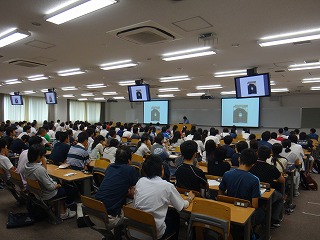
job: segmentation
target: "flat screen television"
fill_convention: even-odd
[[[10,95],[11,104],[14,105],[23,105],[23,99],[21,95]]]
[[[238,127],[259,127],[260,120],[259,116],[260,116],[260,98],[244,98],[240,99],[234,98],[225,98],[221,100],[221,125],[226,127],[230,127],[234,125]]]
[[[249,76],[241,77],[237,77],[234,79],[235,81],[236,97],[239,98],[261,97],[266,97],[271,95],[270,80],[269,73],[262,73],[264,74],[260,74]]]
[[[44,92],[45,100],[46,100],[46,104],[57,104],[57,97],[56,92],[46,92],[45,94]]]
[[[151,101],[150,93],[150,89],[148,84],[144,84],[142,85],[138,85],[128,86],[128,88],[129,98],[130,102],[140,102]]]
[[[144,110],[143,114],[144,118],[144,123],[151,123],[155,124],[158,122],[161,124],[168,124],[168,101],[162,100],[158,101],[152,101],[144,102]]]

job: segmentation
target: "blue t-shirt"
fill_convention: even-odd
[[[260,183],[259,178],[249,172],[242,170],[236,169],[226,172],[223,176],[222,181],[219,186],[219,189],[223,191],[227,191],[227,195],[231,197],[234,197],[244,199],[251,201],[253,199],[251,198],[256,198],[261,197],[260,188]]]
[[[126,164],[110,164],[105,172],[105,176],[100,186],[95,198],[103,202],[107,210],[108,214],[115,216],[119,215],[121,213],[121,209],[124,204],[126,204],[126,198],[128,193],[128,189],[133,186],[135,186],[138,180],[138,174],[134,167]]]
[[[63,143],[59,141],[55,144],[50,156],[50,160],[52,160],[53,161],[55,165],[61,165],[58,163],[62,162],[63,163],[67,159],[68,153],[70,149],[70,145]]]
[[[260,148],[262,146],[266,146],[271,149],[272,149],[272,144],[266,141],[262,140],[261,140],[259,141],[258,142],[258,147]]]
[[[228,145],[223,145],[223,146],[226,150],[227,151],[226,158],[232,158],[233,154],[237,152],[230,146]]]

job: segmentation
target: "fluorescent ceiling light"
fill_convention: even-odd
[[[78,101],[85,101],[89,99],[86,98],[79,98]]]
[[[66,91],[78,90],[78,88],[74,86],[69,86],[71,87],[62,87],[61,90]]]
[[[139,65],[137,64],[132,62],[132,60],[123,60],[119,61],[113,62],[102,64],[100,67],[100,69],[105,70],[110,70],[122,68],[126,68],[131,67]]]
[[[311,87],[310,90],[320,90],[320,86],[316,87]]]
[[[99,98],[94,98],[94,100],[105,100],[105,98],[101,97],[97,97]]]
[[[157,96],[161,98],[175,97],[174,94],[158,94]]]
[[[102,92],[102,95],[116,95],[119,93],[115,92]]]
[[[113,99],[119,100],[124,99],[126,98],[122,96],[118,96],[120,97],[113,97]]]
[[[198,90],[209,89],[217,89],[224,88],[220,85],[206,85],[202,86],[196,86],[197,91]]]
[[[314,62],[316,63],[312,63],[296,64],[290,65],[288,68],[289,71],[304,70],[312,69],[316,69],[320,68],[320,62]]]
[[[130,80],[126,81],[120,81],[118,84],[121,86],[135,85],[135,80]]]
[[[203,47],[190,49],[179,51],[167,53],[166,53],[161,56],[167,57],[177,55],[187,54],[189,53],[198,52],[210,49],[212,47],[206,46],[208,47]]]
[[[48,89],[42,89],[41,92],[46,93],[44,92],[48,92]]]
[[[218,72],[214,73],[214,77],[222,77],[237,76],[247,75],[247,71],[246,69],[244,70],[236,70],[230,71]]]
[[[45,20],[53,23],[56,24],[61,24],[74,19],[82,16],[100,9],[111,5],[117,2],[116,0],[92,0],[90,1],[81,1],[82,4],[76,6],[72,5],[73,7],[64,11],[49,17],[49,18]]]
[[[205,94],[206,93],[202,92],[200,93],[187,93],[186,96],[191,96],[189,97],[197,96],[201,96]]]
[[[68,95],[63,95],[63,97],[68,98],[72,98],[76,96],[72,94],[66,94]]]
[[[22,81],[17,79],[9,79],[11,80],[7,80],[6,79],[5,84],[10,85],[21,83],[22,83]]]
[[[320,82],[320,78],[304,78],[303,80],[302,78],[302,83],[315,83]]]
[[[280,45],[290,43],[300,42],[313,40],[320,39],[320,28],[316,28],[318,29],[311,29],[300,31],[287,33],[269,36],[261,38],[259,42],[258,43],[261,47],[265,47],[269,46]],[[305,35],[303,36],[298,36],[300,35]]]
[[[85,96],[90,97],[95,95],[92,93],[83,93],[85,94],[81,94],[81,96]]]
[[[26,90],[28,91],[23,91],[24,94],[30,94],[37,93],[35,91],[31,90]]]
[[[280,92],[289,92],[289,89],[287,88],[280,88],[276,89],[271,89],[271,92],[275,93]]]
[[[180,81],[184,81],[191,80],[191,78],[189,76],[185,75],[183,76],[178,76],[168,77],[164,77],[160,78],[160,80],[158,81],[163,82],[171,82]]]
[[[60,71],[58,73],[59,76],[65,76],[76,75],[85,73],[85,71],[83,71],[79,68],[74,68],[76,69],[71,69]]]
[[[91,85],[86,85],[87,88],[91,89],[98,88],[102,88],[107,87],[103,84],[89,84]]]
[[[270,85],[272,86],[276,85],[275,81],[270,81]]]
[[[180,89],[178,88],[161,88],[157,90],[160,92],[169,92],[176,91],[180,91]]]
[[[11,29],[5,32],[0,34],[0,48],[13,43],[30,36],[31,35],[29,32],[20,30],[18,29]]]
[[[33,75],[35,76],[30,76],[26,78],[30,81],[48,80],[50,78],[43,75]]]
[[[176,60],[192,58],[197,57],[206,56],[216,54],[214,51],[206,51],[204,52],[194,53],[183,55],[176,56],[170,57],[162,58],[162,60],[167,61],[172,61]]]
[[[68,6],[74,3],[80,1],[78,0],[71,0],[69,1],[68,1],[53,8],[47,11],[45,14],[48,15],[55,12]]]
[[[237,93],[234,91],[223,91],[219,94],[224,95],[233,95]]]

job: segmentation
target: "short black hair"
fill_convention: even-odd
[[[282,129],[284,128],[279,128],[278,131],[281,135],[282,134],[284,130]]]
[[[46,150],[45,147],[39,144],[34,144],[30,146],[28,152],[27,157],[28,155],[28,160],[30,163],[35,162],[36,162],[36,161],[39,156],[41,157],[45,155],[46,154]]]
[[[248,138],[249,140],[253,140],[256,139],[256,135],[252,133],[253,134],[250,134]]]
[[[132,152],[132,151],[128,146],[122,145],[124,146],[121,146],[117,149],[115,157],[115,163],[120,164],[128,164],[128,161],[131,160]]]
[[[198,146],[196,142],[192,140],[188,140],[184,142],[180,145],[180,150],[183,157],[188,160],[192,159],[193,155],[198,152]]]
[[[110,136],[112,137],[116,135],[116,131],[114,130],[110,130],[109,133]]]
[[[78,142],[81,143],[86,142],[84,141],[88,140],[88,134],[86,132],[82,132],[78,134]]]
[[[23,128],[23,132],[27,132],[27,130],[31,129],[31,126],[29,125],[25,125]]]
[[[29,143],[29,147],[35,144],[41,144],[42,142],[42,138],[38,136],[32,136],[31,138],[30,136]]]
[[[109,145],[109,147],[117,147],[119,145],[119,141],[116,139],[111,139]]]
[[[60,132],[59,136],[59,140],[60,142],[64,142],[68,137],[69,136],[67,132]]]
[[[158,134],[155,138],[155,140],[154,138],[155,143],[162,144],[162,142],[164,139],[163,135],[162,134]]]
[[[277,133],[276,132],[272,132],[270,135],[271,139],[276,139],[277,137]]]
[[[291,148],[291,141],[288,139],[284,139],[281,143],[283,147],[284,149],[285,147],[285,152],[287,153],[291,151],[290,146]]]
[[[30,136],[26,134],[22,136],[21,139],[23,141],[24,141],[28,142],[30,137]]]
[[[295,134],[299,134],[300,132],[300,130],[296,128],[295,131],[294,129]]]
[[[300,132],[299,135],[299,140],[307,140],[308,138],[308,137],[306,133],[307,132]]]
[[[316,131],[316,129],[315,128],[311,128],[310,131],[311,132],[314,134]]]
[[[257,157],[255,151],[251,149],[247,148],[248,149],[244,149],[241,153],[240,158],[240,164],[247,166],[250,166],[256,163],[257,159]]]
[[[297,143],[298,139],[296,135],[294,134],[290,134],[288,137],[289,140],[294,143]]]
[[[158,176],[160,177],[162,176],[162,172],[163,162],[160,157],[159,157],[155,155],[150,155],[144,162],[142,166],[142,170],[146,177],[151,178]]]
[[[230,135],[226,135],[223,140],[225,144],[230,145],[232,143],[233,139]]]
[[[6,130],[6,135],[9,136],[11,135],[9,134],[13,132],[13,130],[16,130],[12,127],[7,127]]]
[[[200,132],[195,132],[193,138],[193,140],[201,140],[201,136]]]
[[[240,153],[243,151],[243,150],[248,148],[249,147],[247,142],[245,141],[240,141],[236,144],[236,148],[239,154]]]
[[[259,160],[265,161],[269,158],[270,158],[271,153],[271,149],[269,147],[265,146],[261,146],[260,148],[259,146],[258,152],[258,156]]]
[[[2,149],[6,147],[7,145],[7,141],[3,138],[1,138],[0,141],[0,149]]]
[[[225,159],[227,155],[227,151],[226,148],[222,147],[224,146],[220,146],[216,148],[214,152],[214,161],[221,162],[223,162]]]
[[[211,155],[212,151],[213,153],[216,148],[216,142],[215,144],[214,140],[210,139],[206,141],[205,146],[206,156],[207,156]]]
[[[270,131],[266,131],[261,134],[261,139],[265,141],[268,141],[270,138]]]
[[[149,140],[150,138],[148,134],[146,133],[144,133],[141,137],[141,142],[144,142]]]

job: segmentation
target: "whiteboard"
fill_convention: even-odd
[[[286,126],[290,128],[300,128],[301,126],[301,108],[290,108],[282,107],[280,108],[264,108],[260,109],[260,127],[264,127],[277,128],[284,127]]]

